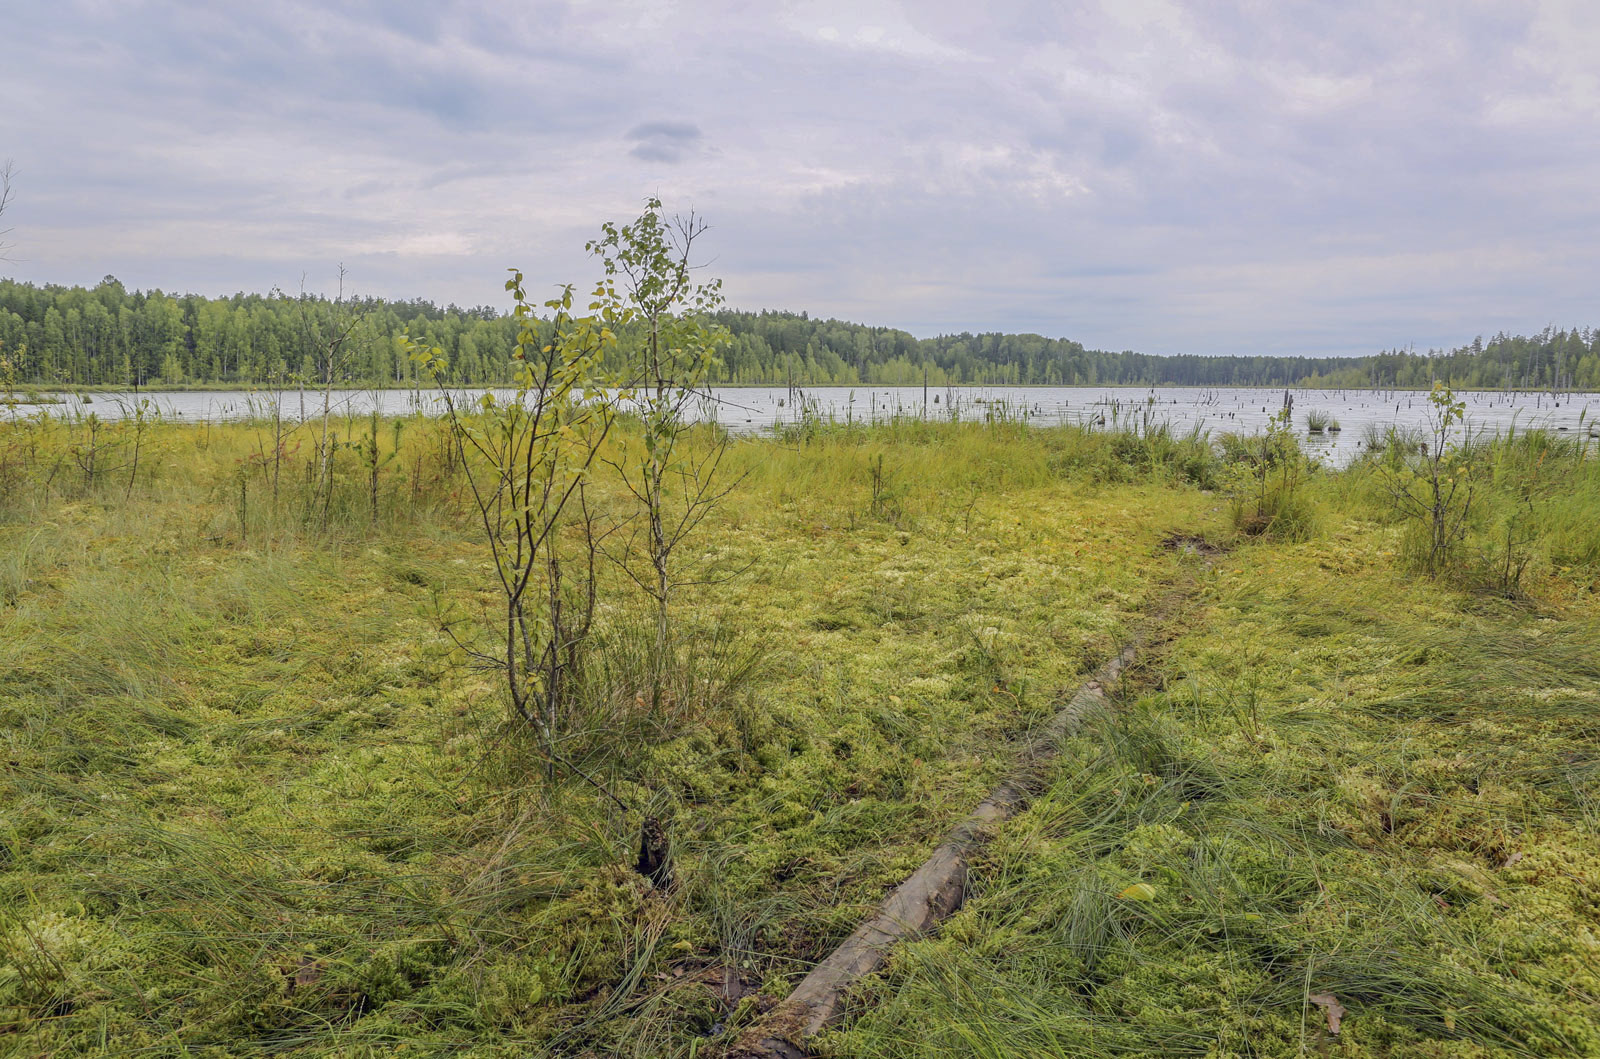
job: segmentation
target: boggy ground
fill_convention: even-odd
[[[1048,794],[1005,828],[974,874],[973,900],[938,936],[909,947],[854,997],[851,1022],[818,1046],[836,1055],[1243,1054],[1582,1054],[1596,1050],[1593,877],[1597,843],[1593,573],[1542,553],[1526,580],[1533,601],[1510,602],[1396,571],[1399,528],[1379,518],[1352,475],[1308,478],[1321,521],[1308,542],[1246,542],[1211,567],[1161,542],[1175,532],[1228,536],[1225,471],[1202,443],[985,424],[902,424],[737,442],[726,467],[742,483],[691,542],[709,583],[680,600],[673,695],[651,704],[639,679],[650,643],[641,602],[616,571],[605,571],[591,704],[570,751],[628,810],[568,774],[553,783],[506,716],[491,675],[470,669],[439,626],[494,604],[483,548],[427,424],[409,424],[383,467],[376,525],[355,453],[328,507],[265,502],[260,425],[155,428],[140,476],[85,482],[70,424],[12,430],[0,568],[0,1039],[18,1055],[714,1055],[851,929],[1006,772],[1012,745],[1103,659],[1172,582],[1199,586],[1163,651],[1128,688],[1123,710],[1068,745]],[[643,812],[666,818],[674,838],[676,888],[658,893],[630,867]],[[1315,996],[1347,1008],[1336,1039]]]
[[[1512,603],[1399,575],[1388,561],[1392,533],[1354,518],[1309,544],[1257,544],[1220,559],[1173,642],[1127,689],[1120,710],[1068,744],[1049,793],[1005,827],[972,877],[973,898],[937,937],[906,947],[884,976],[860,990],[856,1020],[818,1051],[850,1056],[1193,1055],[1482,1056],[1600,1054],[1600,633],[1593,596],[1550,582],[1545,599]]]
[[[378,526],[368,527],[361,468],[351,460],[327,525],[285,485],[280,511],[268,510],[260,427],[160,428],[145,441],[145,472],[125,491],[122,469],[90,486],[77,458],[52,463],[47,452],[88,443],[62,423],[36,428],[15,451],[33,452],[32,479],[18,472],[4,544],[0,719],[4,726],[4,957],[0,993],[8,1037],[27,1053],[374,1053],[681,1053],[730,1017],[730,1001],[802,967],[903,873],[1006,765],[1005,745],[1110,647],[1173,564],[1159,537],[1200,518],[1215,502],[1172,477],[1113,467],[1120,485],[1076,465],[1103,457],[1103,445],[1063,436],[1046,445],[1017,428],[962,428],[737,445],[727,471],[745,480],[694,541],[695,559],[734,578],[686,596],[679,611],[682,693],[656,712],[627,685],[645,648],[637,600],[614,570],[602,602],[600,669],[615,673],[585,730],[586,764],[632,807],[668,817],[676,840],[678,888],[656,895],[630,868],[638,821],[575,779],[552,786],[507,726],[493,678],[465,667],[437,621],[493,604],[489,567],[458,490],[427,469],[433,441],[417,426],[385,476]]]

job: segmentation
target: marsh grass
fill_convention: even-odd
[[[1600,863],[1595,756],[1590,752],[1600,691],[1593,613],[1530,615],[1511,604],[1486,608],[1392,576],[1355,535],[1334,542],[1272,548],[1249,569],[1226,558],[1200,631],[1184,634],[1120,709],[1066,743],[1050,791],[1006,826],[973,878],[969,903],[936,937],[907,947],[884,976],[860,989],[852,1027],[829,1039],[826,1053],[852,1056],[1302,1054],[1588,1054],[1600,1046],[1600,981],[1594,974],[1595,910],[1580,881]],[[1336,1039],[1310,996],[1327,992],[1349,1009]]]
[[[989,422],[816,423],[781,438],[735,439],[725,467],[743,482],[693,545],[707,583],[689,591],[664,697],[644,696],[654,625],[614,571],[572,735],[573,759],[630,803],[672,822],[679,887],[661,895],[631,871],[638,823],[572,774],[547,781],[489,681],[439,629],[440,614],[474,618],[490,599],[448,440],[430,420],[381,425],[376,523],[368,451],[336,447],[323,522],[291,435],[273,494],[273,424],[151,425],[134,489],[113,475],[89,490],[70,446],[85,444],[84,426],[33,418],[0,435],[17,471],[0,516],[0,1025],[27,1049],[52,1054],[517,1054],[708,1056],[848,933],[1008,768],[1014,744],[1099,662],[1184,562],[1161,539],[1222,529],[1229,443],[1162,431],[1036,429],[999,408]],[[1532,533],[1519,597],[1408,582],[1395,568],[1398,531],[1372,492],[1372,466],[1305,478],[1306,541],[1273,534],[1218,560],[1197,608],[1121,714],[1071,740],[1043,798],[1009,825],[972,876],[973,900],[939,936],[910,946],[858,999],[858,1023],[828,1046],[847,1055],[1298,1054],[1301,1048],[1406,1055],[1457,1047],[1512,1055],[1594,1051],[1593,905],[1575,879],[1594,872],[1600,803],[1591,541],[1600,488],[1591,459],[1559,438],[1518,433],[1485,450],[1482,544],[1512,515]],[[1342,1043],[1330,1041],[1309,995],[1327,990],[1349,1007]],[[375,436],[369,424],[334,422],[341,439]]]
[[[1216,484],[1217,459],[1203,433],[1175,435],[1163,424],[1144,430],[1097,431],[1073,427],[1041,429],[1008,419],[985,422],[945,422],[903,416],[880,425],[824,423],[804,431],[784,428],[777,449],[760,440],[740,441],[740,448],[759,455],[759,466],[751,472],[769,482],[788,482],[791,492],[817,498],[844,496],[865,513],[892,501],[903,517],[946,512],[953,501],[970,494],[973,481],[983,483],[982,491],[1026,489],[1064,479],[1114,484],[1153,480],[1211,488]],[[899,459],[886,463],[881,458],[891,449]]]
[[[1531,573],[1552,571],[1591,577],[1600,569],[1600,535],[1593,532],[1594,512],[1600,509],[1600,460],[1583,439],[1540,429],[1511,429],[1501,433],[1473,436],[1445,454],[1448,466],[1470,468],[1473,502],[1461,528],[1461,541],[1438,572],[1453,583],[1511,598],[1524,596],[1524,579]],[[1343,502],[1360,505],[1371,518],[1396,521],[1382,483],[1405,471],[1406,461],[1428,443],[1418,436],[1390,429],[1378,440],[1369,436],[1361,459],[1344,475]],[[1397,549],[1402,566],[1415,571],[1426,568],[1434,547],[1425,527],[1413,524],[1400,531]]]
[[[1482,523],[1491,533],[1509,520],[1522,519],[1522,531],[1551,563],[1559,567],[1600,567],[1600,535],[1594,532],[1592,515],[1600,501],[1600,462],[1594,449],[1582,440],[1543,430],[1513,430],[1480,441],[1482,459],[1494,499],[1494,513]]]
[[[109,472],[133,439],[100,434],[92,489],[71,449],[86,444],[85,424],[38,417],[0,427],[17,475],[0,503],[0,867],[0,1022],[25,1048],[58,1054],[392,1055],[401,1044],[419,1052],[701,1055],[841,936],[1006,766],[1006,746],[1111,646],[1173,562],[1160,537],[1205,518],[1204,453],[1185,440],[1032,430],[1000,411],[984,424],[893,422],[866,429],[820,429],[806,442],[739,439],[725,458],[744,483],[693,544],[707,583],[688,591],[665,696],[640,696],[649,665],[648,616],[613,570],[572,738],[573,759],[629,803],[672,822],[679,888],[659,895],[630,870],[639,823],[573,774],[548,781],[517,736],[495,687],[440,629],[441,614],[473,620],[490,601],[453,451],[433,421],[331,421],[332,472],[321,478],[309,440],[273,421],[147,427],[135,486]],[[872,465],[896,490],[892,517],[872,517]]]
[[[1318,490],[1308,487],[1320,468],[1305,456],[1291,430],[1288,410],[1274,417],[1266,431],[1248,436],[1229,432],[1216,439],[1222,463],[1215,477],[1228,493],[1230,523],[1241,537],[1272,537],[1288,540],[1306,540],[1319,533],[1324,518]]]

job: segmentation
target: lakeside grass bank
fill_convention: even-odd
[[[450,638],[494,604],[489,566],[440,422],[412,418],[374,424],[368,461],[360,421],[341,426],[332,490],[310,491],[304,434],[280,444],[270,424],[87,426],[42,418],[0,426],[0,723],[6,761],[0,827],[0,1029],[38,1054],[714,1056],[848,932],[1010,768],[1012,749],[1112,648],[1175,578],[1203,583],[1165,650],[1126,689],[1122,713],[1069,743],[1048,794],[1005,828],[977,874],[973,901],[936,937],[909,947],[855,999],[856,1020],[819,1046],[836,1055],[1221,1054],[1580,1054],[1599,1048],[1593,978],[1597,805],[1595,632],[1600,474],[1578,448],[1538,433],[1495,443],[1474,464],[1481,505],[1449,576],[1420,579],[1403,570],[1414,525],[1393,515],[1379,462],[1297,476],[1292,518],[1240,523],[1244,449],[1166,435],[906,421],[733,441],[725,468],[739,486],[690,539],[705,584],[687,590],[678,610],[673,693],[656,702],[642,693],[651,633],[646,603],[605,564],[588,716],[568,750],[589,774],[549,780],[485,673]],[[642,807],[671,822],[678,884],[663,895],[631,868]],[[1179,532],[1234,546],[1209,573],[1161,542]],[[1312,995],[1333,995],[1348,1012],[1337,1040]],[[1495,580],[1505,522],[1518,578]],[[635,812],[596,795],[598,780]]]

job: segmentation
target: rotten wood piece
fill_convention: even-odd
[[[670,838],[661,820],[653,816],[645,816],[641,826],[639,855],[635,868],[637,873],[647,878],[659,890],[670,889],[673,883]]]

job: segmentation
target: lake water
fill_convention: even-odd
[[[1411,391],[1172,387],[1150,389],[1099,387],[908,387],[716,388],[700,404],[698,413],[742,434],[797,421],[804,406],[824,418],[858,422],[884,421],[896,416],[975,419],[1001,414],[1044,426],[1069,423],[1108,427],[1165,423],[1180,434],[1197,427],[1212,434],[1259,431],[1283,405],[1286,394],[1293,398],[1294,424],[1308,451],[1338,465],[1356,458],[1366,426],[1419,428],[1427,423],[1427,393]],[[132,391],[61,396],[62,403],[38,407],[53,414],[94,413],[106,420],[126,417],[139,400],[147,400],[165,418],[182,421],[225,421],[270,414],[274,395],[268,392]],[[1505,393],[1463,391],[1469,428],[1491,432],[1536,426],[1587,437],[1600,421],[1600,393]],[[437,413],[443,405],[437,391],[350,390],[333,393],[333,412],[341,418],[367,415],[375,405],[382,414]],[[321,393],[309,390],[278,393],[283,414],[295,419],[320,415]],[[1306,432],[1306,415],[1315,410],[1337,419],[1342,431],[1315,436]],[[470,401],[486,391],[473,389],[457,392]],[[10,411],[14,415],[37,410],[25,404]]]

